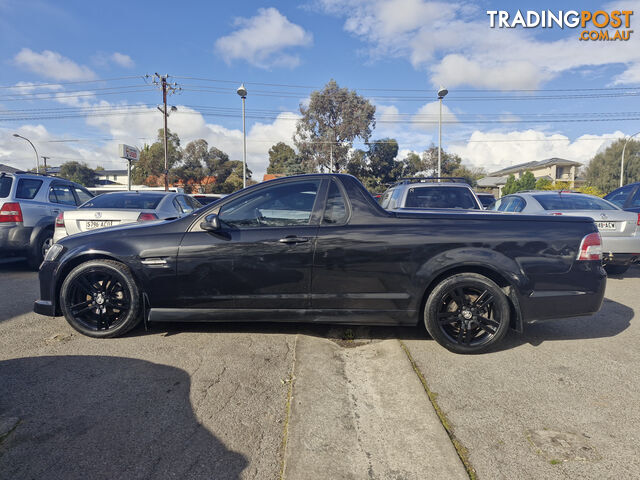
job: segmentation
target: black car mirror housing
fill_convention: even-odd
[[[206,216],[204,220],[200,224],[200,229],[207,231],[218,231],[220,228],[220,222],[218,216],[215,214],[211,214]]]

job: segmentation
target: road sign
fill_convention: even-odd
[[[139,150],[135,147],[123,144],[119,144],[119,156],[130,161],[139,161]]]

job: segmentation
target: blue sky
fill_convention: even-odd
[[[585,162],[615,138],[640,131],[640,45],[633,32],[627,42],[579,41],[580,28],[490,29],[486,10],[553,10],[637,10],[640,2],[463,2],[455,4],[417,0],[322,0],[314,2],[105,2],[0,0],[0,162],[29,169],[35,160],[28,144],[11,136],[15,131],[33,140],[41,155],[51,156],[50,165],[76,159],[108,168],[124,168],[124,161],[117,159],[117,143],[140,145],[153,140],[163,118],[155,108],[162,96],[143,76],[156,72],[168,75],[184,89],[169,99],[179,110],[169,118],[169,128],[179,134],[184,143],[200,137],[230,154],[232,159],[242,159],[241,102],[234,89],[244,81],[249,92],[247,100],[248,163],[258,179],[266,169],[268,147],[281,140],[291,144],[299,104],[331,78],[369,98],[377,106],[377,125],[372,138],[394,137],[400,142],[400,159],[410,150],[421,152],[437,139],[437,87],[442,84],[451,91],[445,99],[443,147],[461,155],[466,165],[494,170],[516,163],[557,156]],[[632,14],[630,29],[640,31]]]

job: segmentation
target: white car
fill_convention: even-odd
[[[501,212],[514,212],[526,214],[541,214],[589,217],[593,219],[601,235],[603,261],[605,268],[609,274],[624,274],[631,264],[640,261],[640,213],[625,211],[607,200],[592,195],[570,192],[546,191],[526,191],[502,197],[493,204],[490,209]]]
[[[56,242],[68,235],[135,222],[165,220],[179,217],[188,214],[202,206],[198,201],[188,195],[170,192],[113,192],[97,196],[86,202],[76,209],[62,212],[56,218],[53,240]]]

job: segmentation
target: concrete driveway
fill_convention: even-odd
[[[97,341],[78,334],[61,318],[50,319],[30,313],[38,288],[35,274],[19,263],[0,264],[0,478],[220,478],[355,479],[492,478],[630,478],[638,472],[637,441],[640,395],[635,373],[640,361],[636,346],[640,332],[633,318],[640,305],[640,269],[634,268],[626,279],[610,279],[604,309],[596,316],[530,326],[522,336],[512,334],[500,351],[471,357],[451,354],[429,339],[421,328],[395,328],[228,324],[154,326],[148,333],[140,328],[123,338]]]

